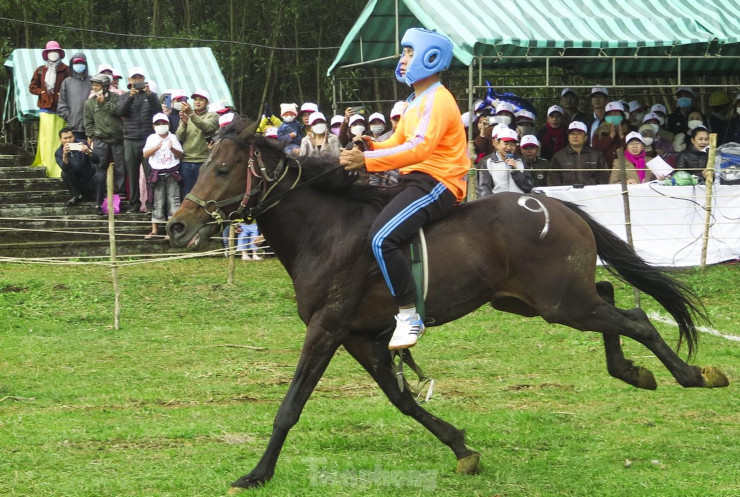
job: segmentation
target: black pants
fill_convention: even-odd
[[[69,190],[73,197],[83,196],[84,198],[89,199],[96,196],[101,186],[105,191],[105,171],[101,171],[96,166],[94,173],[85,172],[83,177],[73,172],[68,172],[62,171],[62,179]],[[96,204],[100,207],[100,202]]]
[[[145,143],[145,139],[139,140],[124,139],[124,148],[129,201],[132,206],[141,206],[139,183],[139,179],[140,163],[143,167],[143,171],[148,184],[148,178],[151,170],[148,159],[143,158],[143,150]],[[149,204],[152,199],[148,199]]]
[[[401,244],[412,237],[420,227],[447,215],[455,204],[456,199],[446,186],[427,174],[418,172],[402,176],[401,185],[406,187],[380,213],[370,229],[369,236],[372,241],[372,250],[391,293],[396,299],[399,306],[404,306],[414,303],[416,299],[416,290],[410,263],[400,249]]]
[[[123,142],[113,143],[107,143],[97,139],[93,141],[95,154],[99,157],[100,163],[104,170],[107,170],[107,166],[112,162],[114,163],[114,192],[126,194],[126,166],[124,148]]]

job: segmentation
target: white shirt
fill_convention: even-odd
[[[149,158],[149,163],[152,169],[159,170],[169,169],[179,164],[180,160],[173,155],[172,148],[182,153],[183,149],[179,141],[174,134],[168,132],[167,136],[163,138],[155,133],[148,136],[144,148],[144,152],[157,146],[160,141],[166,142]]]
[[[493,182],[493,188],[492,193],[511,192],[520,193],[524,193],[517,185],[511,176],[512,169],[504,162],[500,158],[498,152],[494,152],[488,160],[486,166],[491,175]],[[521,171],[525,170],[524,165],[521,159],[516,159],[516,170]]]

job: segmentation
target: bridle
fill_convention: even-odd
[[[277,186],[285,177],[288,171],[286,160],[293,160],[300,165],[297,160],[284,157],[280,159],[271,178],[262,159],[262,153],[250,142],[249,158],[247,163],[246,184],[246,189],[244,193],[222,200],[203,200],[189,192],[185,197],[203,208],[218,224],[240,222],[246,218],[253,219],[276,205],[281,200],[281,196],[268,204],[267,199]],[[238,208],[227,215],[222,208],[239,202]],[[256,196],[257,200],[256,206],[249,208],[248,206],[250,199]],[[294,183],[290,188],[291,191],[297,184],[301,176],[299,167],[299,172]],[[253,178],[258,181],[255,187],[252,186]]]

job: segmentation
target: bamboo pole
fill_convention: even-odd
[[[631,221],[631,214],[628,189],[627,186],[624,151],[621,149],[617,152],[620,154],[618,163],[620,171],[620,178],[622,193],[626,233],[627,241],[630,247],[634,250]],[[636,307],[640,308],[641,304],[640,293],[638,289],[633,286],[633,291]]]
[[[235,258],[236,248],[234,242],[236,233],[235,232],[236,225],[232,222],[229,226],[228,243],[229,264],[228,275],[228,279],[227,277],[228,284],[234,284]]]
[[[715,161],[717,137],[716,133],[709,134],[709,150],[706,167],[704,172],[706,189],[705,212],[705,221],[701,257],[701,268],[703,271],[706,267],[706,260],[708,245],[709,233],[712,211],[714,171],[715,169],[714,165]]]
[[[106,181],[107,185],[108,224],[110,251],[111,268],[115,300],[114,313],[114,329],[119,331],[120,321],[120,293],[116,260],[117,256],[115,236],[115,229],[113,200],[114,184],[114,165],[108,164]]]

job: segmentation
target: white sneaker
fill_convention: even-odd
[[[397,323],[391,339],[388,346],[389,350],[397,350],[410,348],[416,344],[418,339],[422,336],[425,330],[423,322],[418,314],[410,315],[403,315],[399,314],[395,316]]]
[[[262,260],[264,259],[260,256],[256,254],[255,253],[252,257],[253,260]]]
[[[252,258],[250,256],[247,252],[242,252],[241,259],[244,260],[252,260]]]

